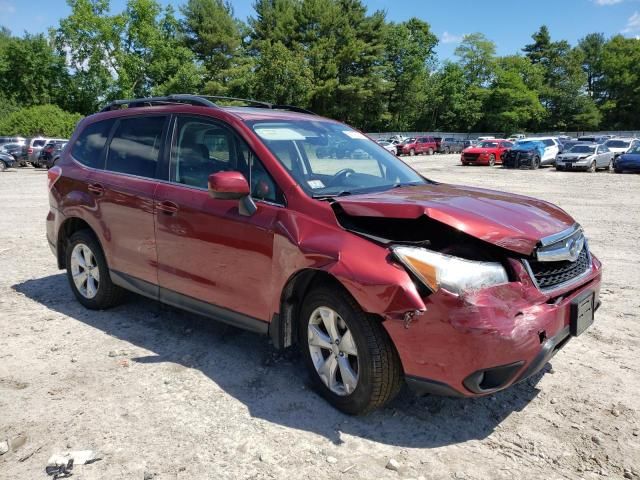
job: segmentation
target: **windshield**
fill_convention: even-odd
[[[606,142],[605,141],[605,145],[610,148],[628,148],[630,144],[630,142],[629,141],[617,140],[610,140]]]
[[[248,123],[257,135],[306,192],[315,197],[331,196],[387,190],[396,186],[426,184],[426,180],[391,153],[381,147],[361,133],[341,124],[325,121],[303,120],[287,120],[274,122],[256,121]]]
[[[576,145],[570,149],[569,152],[574,153],[594,153],[595,151],[595,146],[585,145]]]
[[[632,154],[640,154],[640,145],[636,145],[636,146],[631,147],[627,153]]]
[[[479,146],[481,148],[496,148],[498,147],[498,143],[496,142],[484,141],[486,142],[482,142]]]

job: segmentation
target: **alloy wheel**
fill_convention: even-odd
[[[79,293],[84,297],[88,299],[93,299],[96,295],[98,291],[100,283],[100,273],[95,256],[89,247],[79,242],[74,248],[72,252],[70,261],[71,271],[74,283]]]
[[[328,307],[318,307],[311,314],[308,325],[308,344],[312,362],[318,375],[324,384],[336,395],[343,396],[352,394],[357,387],[359,367],[357,348],[351,332],[346,323],[337,312]]]

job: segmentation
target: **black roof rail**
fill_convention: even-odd
[[[217,105],[204,97],[198,95],[180,94],[173,94],[173,95],[143,98],[116,100],[111,102],[102,109],[101,112],[113,110],[124,105],[128,105],[131,108],[145,106],[162,105],[178,103],[189,104],[200,106],[217,107]]]
[[[177,104],[189,104],[198,106],[217,107],[221,106],[211,100],[216,100],[238,102],[242,102],[251,107],[284,110],[314,115],[315,113],[300,107],[289,105],[280,105],[262,101],[225,96],[194,95],[188,94],[172,94],[172,95],[132,99],[114,100],[104,107],[101,112],[111,111],[126,105],[130,108],[158,105]]]
[[[300,107],[289,105],[285,105],[273,104],[268,102],[250,99],[246,99],[242,98],[225,96],[216,96],[202,95],[203,98],[215,100],[230,101],[243,102],[249,105],[259,108],[264,108],[282,110],[286,110],[314,115],[315,113],[306,109]]]

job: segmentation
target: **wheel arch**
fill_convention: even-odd
[[[348,288],[333,274],[324,270],[315,268],[306,268],[296,272],[289,277],[281,293],[279,313],[274,315],[269,326],[269,335],[276,349],[284,349],[297,343],[297,327],[300,311],[305,297],[312,288],[322,285],[330,285],[340,289],[362,307],[360,303],[352,294]],[[384,320],[381,316],[374,314],[368,314],[382,321]]]
[[[68,217],[61,225],[58,231],[58,236],[56,245],[58,269],[62,269],[66,268],[66,250],[70,239],[73,234],[81,230],[88,230],[93,234],[104,254],[104,249],[100,241],[93,228],[84,219],[77,217]]]

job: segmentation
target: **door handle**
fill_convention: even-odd
[[[93,183],[95,184],[89,184],[87,188],[88,190],[89,191],[97,196],[103,195],[105,190],[103,186],[97,183]]]
[[[157,210],[162,211],[164,214],[169,215],[174,215],[178,212],[179,208],[178,205],[173,202],[169,201],[160,201],[162,202],[157,202],[156,206]]]

